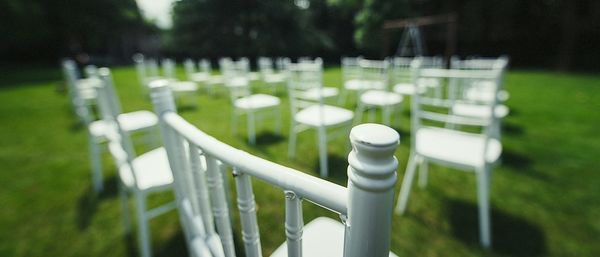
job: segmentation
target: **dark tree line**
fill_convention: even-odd
[[[135,0],[0,0],[0,34],[3,35],[0,41],[0,50],[1,62],[14,61],[18,62],[52,60],[65,56],[73,56],[84,53],[93,56],[119,58],[129,56],[139,47],[138,42],[143,36],[156,30],[153,25],[145,22],[142,18]]]
[[[146,53],[180,56],[212,57],[225,56],[321,56],[333,62],[343,55],[364,55],[368,57],[381,57],[382,52],[395,53],[402,30],[392,31],[383,35],[381,27],[386,20],[401,19],[440,14],[454,13],[458,16],[456,53],[462,56],[475,55],[491,56],[505,54],[510,55],[512,65],[566,69],[575,68],[600,69],[596,62],[600,56],[600,1],[592,0],[320,0],[177,0],[172,9],[174,25],[170,31],[163,32],[144,20],[134,0],[0,0],[0,63],[20,61],[55,60],[60,57],[86,53],[98,57],[108,57],[115,60],[129,61],[132,53],[139,50]],[[444,54],[447,26],[435,25],[422,28],[428,54]],[[390,43],[384,44],[386,38]]]

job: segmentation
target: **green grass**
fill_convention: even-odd
[[[394,216],[391,249],[402,256],[600,256],[600,175],[600,136],[600,76],[521,71],[508,72],[506,87],[512,95],[508,103],[512,112],[505,120],[503,134],[504,151],[502,164],[495,169],[491,193],[494,249],[488,253],[479,248],[474,174],[431,166],[429,184],[426,189],[414,188],[406,216]],[[69,108],[66,94],[62,90],[62,78],[59,69],[18,70],[2,71],[0,82],[0,219],[0,256],[137,256],[136,239],[124,236],[116,187],[115,169],[109,156],[105,156],[106,192],[96,197],[91,191],[86,131],[77,124]],[[316,175],[318,171],[315,135],[311,131],[300,135],[297,159],[288,160],[286,156],[289,115],[288,102],[284,95],[283,136],[278,137],[269,132],[270,122],[261,130],[257,147],[246,144],[243,124],[238,135],[231,135],[228,99],[223,93],[215,97],[204,94],[184,100],[181,115],[206,132],[227,143],[273,161]],[[285,239],[283,192],[256,180],[254,184],[263,251],[266,257]],[[151,222],[154,251],[159,256],[184,256],[185,248],[176,213],[170,213]],[[116,86],[125,112],[153,108],[142,94],[133,67],[113,69]],[[344,137],[330,143],[332,181],[346,185]],[[400,128],[401,144],[396,155],[400,159],[399,178],[403,175],[409,151],[409,115],[405,110]],[[336,216],[309,203],[304,203],[305,223],[320,215]],[[325,79],[327,85],[340,85],[340,69],[326,70]],[[151,200],[156,203],[172,198],[167,193]],[[236,241],[240,239],[238,220],[234,218],[236,229]]]

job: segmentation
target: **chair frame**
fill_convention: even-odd
[[[175,180],[175,190],[184,232],[192,256],[216,256],[235,257],[230,217],[225,199],[223,174],[217,160],[232,168],[237,190],[237,198],[245,256],[252,257],[262,256],[258,223],[251,179],[256,178],[281,189],[286,201],[286,232],[288,257],[302,257],[302,200],[307,200],[339,214],[345,226],[344,257],[380,257],[389,256],[392,210],[393,188],[397,178],[395,172],[398,162],[393,154],[399,142],[399,136],[395,131],[382,125],[366,124],[354,128],[350,136],[354,149],[349,156],[349,179],[347,188],[332,183],[254,156],[225,144],[199,130],[176,113],[171,91],[167,85],[155,83],[152,88],[152,100],[161,121],[161,129]],[[205,159],[206,167],[202,167],[201,158]]]
[[[496,162],[489,162],[486,155],[488,150],[489,140],[495,137],[492,127],[497,120],[493,116],[487,119],[452,115],[451,111],[447,114],[426,110],[421,106],[449,109],[458,101],[473,102],[466,100],[460,100],[453,98],[444,99],[438,98],[437,93],[428,93],[434,96],[427,96],[428,92],[415,94],[411,102],[412,106],[412,119],[411,151],[396,208],[396,213],[403,214],[406,208],[411,189],[415,171],[417,166],[421,166],[419,172],[419,186],[424,187],[427,182],[428,163],[431,162],[459,169],[475,171],[477,178],[477,192],[479,211],[480,244],[487,249],[491,246],[491,233],[489,197],[491,169]],[[472,166],[468,164],[435,158],[421,154],[416,149],[416,136],[420,128],[425,128],[429,125],[423,125],[421,120],[447,124],[449,123],[458,125],[438,129],[452,131],[459,126],[472,126],[481,127],[483,134],[475,134],[483,137],[484,145],[482,154],[483,166]],[[460,86],[459,81],[464,79],[469,80],[496,80],[499,84],[502,76],[500,72],[494,70],[490,71],[477,71],[434,69],[421,69],[418,73],[418,78],[425,78],[446,79],[449,86]],[[488,104],[488,108],[492,109],[495,104]]]

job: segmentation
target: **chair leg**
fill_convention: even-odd
[[[281,135],[282,126],[281,125],[281,109],[282,108],[279,107],[275,108],[275,113],[276,117],[275,122],[275,130],[277,135]]]
[[[359,100],[358,103],[355,116],[353,123],[353,124],[357,124],[362,122],[362,117],[364,110],[365,112],[365,107],[363,103]]]
[[[92,182],[93,188],[96,193],[103,191],[103,180],[102,159],[102,155],[99,143],[91,136],[89,138],[90,155]]]
[[[409,195],[410,195],[411,188],[417,163],[419,157],[412,153],[411,153],[401,186],[401,190],[399,195],[399,199],[395,211],[398,214],[402,214],[405,212]]]
[[[427,186],[428,176],[428,164],[427,160],[422,159],[419,166],[419,184],[420,188],[425,188],[426,184]]]
[[[370,123],[374,122],[375,118],[375,109],[372,105],[370,109],[369,107],[369,111],[368,118],[369,122],[372,122]]]
[[[327,145],[326,128],[322,126],[318,128],[318,134],[317,138],[318,142],[319,152],[320,158],[319,156],[320,162],[320,173],[321,177],[325,178],[328,177],[328,168]]]
[[[252,111],[251,111],[247,113],[247,127],[248,139],[249,143],[253,145],[256,143],[255,126],[255,113]]]
[[[237,132],[237,113],[234,111],[232,111],[231,118],[232,116],[231,125],[232,123],[231,127],[231,131],[234,136]]]
[[[339,98],[338,99],[338,105],[343,106],[345,105],[346,100],[348,93],[348,92],[346,89],[342,89],[342,93],[341,91]]]
[[[130,234],[131,230],[131,225],[129,209],[127,192],[125,187],[120,181],[119,184],[119,192],[122,209],[123,220],[124,230],[126,234]]]
[[[140,252],[142,257],[151,257],[152,253],[151,252],[150,232],[148,224],[148,219],[146,215],[146,202],[145,195],[140,192],[135,192],[136,203],[136,207],[138,223],[138,237]]]
[[[382,116],[383,124],[387,126],[390,126],[391,112],[391,106],[383,106],[382,109]]]
[[[480,242],[483,247],[487,249],[491,247],[491,231],[490,218],[489,195],[489,168],[487,166],[477,172],[477,183],[479,215]]]
[[[295,127],[295,123],[292,123],[291,127],[290,128],[289,140],[288,151],[288,158],[292,159],[295,155],[296,145],[297,138],[297,135]]]

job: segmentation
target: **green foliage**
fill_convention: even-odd
[[[53,1],[37,0],[0,0],[0,7],[2,14],[0,18],[0,34],[7,36],[0,41],[0,54],[6,58],[15,58],[21,61],[29,59],[54,58],[61,55],[83,52],[107,55],[119,48],[122,40],[131,39],[131,34],[151,28],[143,21],[135,0],[104,0],[100,1],[78,0],[57,0]]]
[[[210,0],[206,1],[188,0],[181,0],[174,4],[173,14],[174,24],[172,32],[173,44],[170,48],[172,51],[200,56],[224,56],[228,55],[239,56],[274,55],[308,55],[316,49],[327,45],[329,38],[316,28],[311,22],[311,11],[302,9],[297,6],[291,1],[280,1],[276,0],[264,1],[250,1],[234,0],[228,1]]]

